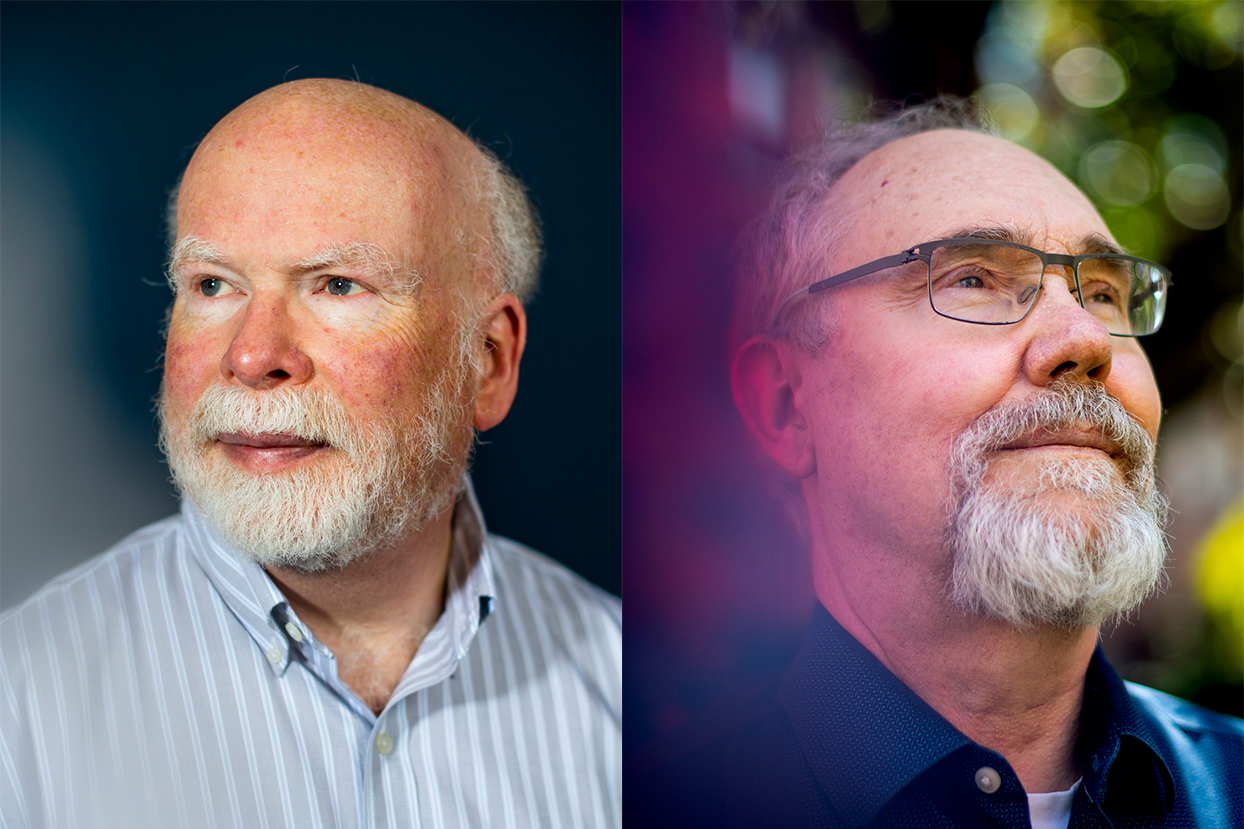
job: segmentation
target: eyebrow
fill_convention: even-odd
[[[380,246],[374,243],[351,242],[331,245],[320,248],[309,256],[290,265],[286,271],[297,278],[318,271],[339,268],[348,268],[367,272],[390,279],[402,290],[413,291],[422,283],[422,276],[413,270],[399,270],[393,263],[393,258]],[[194,235],[186,235],[176,243],[170,256],[167,275],[171,286],[176,292],[178,272],[191,261],[224,266],[232,264],[230,258],[216,246]]]
[[[188,234],[177,241],[170,254],[166,269],[166,276],[171,290],[176,293],[178,289],[178,273],[188,262],[203,262],[222,266],[228,264],[228,258],[219,248],[196,236]]]
[[[390,275],[397,272],[389,256],[379,245],[372,243],[342,243],[321,248],[311,255],[293,264],[289,269],[290,273],[299,276],[315,271],[336,268],[352,268]]]
[[[412,292],[422,284],[422,276],[414,269],[400,269],[394,264],[394,260],[384,248],[374,243],[351,242],[331,245],[321,248],[310,256],[293,264],[288,271],[295,276],[303,276],[318,271],[339,268],[348,268],[371,273],[388,279],[400,290]]]
[[[973,225],[954,230],[945,238],[976,238],[994,241],[1004,241],[1034,247],[1034,235],[1031,230],[1002,225]],[[1112,242],[1101,234],[1094,232],[1083,237],[1077,246],[1079,254],[1111,254],[1128,255],[1127,251]]]

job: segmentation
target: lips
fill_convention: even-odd
[[[228,459],[237,466],[255,473],[276,473],[292,469],[311,458],[330,449],[329,444],[294,435],[275,433],[221,433],[216,436],[217,445]]]
[[[227,445],[260,449],[311,448],[325,446],[325,443],[311,440],[300,436],[272,433],[250,434],[244,433],[224,433],[216,436],[217,440]]]
[[[1016,450],[1047,447],[1075,447],[1099,450],[1112,457],[1119,457],[1122,453],[1120,447],[1115,441],[1109,439],[1098,429],[1088,425],[1065,429],[1040,429],[1021,436],[999,447],[1000,450]]]

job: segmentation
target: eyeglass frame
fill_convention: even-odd
[[[811,295],[862,277],[917,261],[926,263],[926,281],[930,307],[940,316],[969,324],[990,325],[1012,325],[1023,321],[1035,306],[1043,288],[1045,271],[1051,265],[1071,266],[1075,285],[1074,292],[1081,307],[1085,305],[1080,285],[1079,263],[1094,259],[1120,259],[1141,263],[1155,268],[1162,276],[1161,291],[1169,290],[1171,283],[1171,272],[1163,266],[1149,260],[1121,253],[1096,253],[1072,255],[1045,252],[1016,242],[976,237],[961,237],[920,243],[897,254],[881,258],[814,283],[788,296],[775,312],[770,331],[776,331],[785,310],[791,303],[805,295]],[[949,244],[995,245],[1019,249],[1036,255],[1043,263],[1036,294],[1022,316],[1015,320],[1002,322],[968,320],[952,316],[937,309],[932,297],[931,264],[932,249]],[[1133,338],[1153,334],[1160,329],[1165,317],[1165,304],[1153,330],[1143,334],[1124,334],[1107,332],[1112,336]],[[927,249],[923,254],[915,252]]]

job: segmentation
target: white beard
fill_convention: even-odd
[[[1166,554],[1165,523],[1168,502],[1155,485],[1153,444],[1146,432],[1099,383],[1056,382],[1025,403],[988,412],[969,426],[955,442],[948,467],[953,501],[946,543],[952,562],[948,591],[953,602],[966,611],[988,615],[1019,626],[1046,624],[1066,628],[1091,626],[1128,613],[1158,587]],[[1122,475],[1114,462],[1073,459],[1060,460],[1045,467],[1038,481],[1026,488],[985,480],[992,452],[1020,437],[1040,431],[1072,428],[1090,423],[1119,445],[1126,462]],[[1080,502],[1072,509],[1058,508],[1057,501],[1070,499]]]
[[[204,392],[188,417],[175,417],[162,390],[160,401],[161,442],[180,491],[187,496],[214,532],[235,550],[263,565],[314,571],[343,567],[420,529],[450,506],[461,491],[475,436],[471,423],[475,395],[469,358],[446,368],[426,386],[417,423],[401,422],[396,415],[379,422],[355,423],[339,400],[322,390],[285,387],[261,391],[235,386],[211,386]],[[229,433],[281,433],[329,445],[319,455],[286,472],[247,472],[230,462],[216,445],[216,435]]]

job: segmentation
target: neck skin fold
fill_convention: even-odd
[[[452,539],[452,520],[454,509],[452,504],[432,522],[388,549],[380,550],[341,569],[311,573],[275,567],[267,570],[298,616],[332,652],[337,660],[338,674],[377,714],[384,708],[418,648],[443,611]]]
[[[813,573],[817,597],[840,624],[898,678],[968,738],[1005,756],[1028,793],[1066,791],[1081,775],[1074,760],[1087,668],[1097,643],[1098,627],[1063,629],[1046,626],[1019,628],[1001,621],[967,613],[949,603],[944,592],[945,575],[912,563],[923,559],[906,549],[900,557],[872,545],[852,546],[847,560],[826,548],[814,526]],[[852,561],[856,567],[841,567],[842,561]]]

